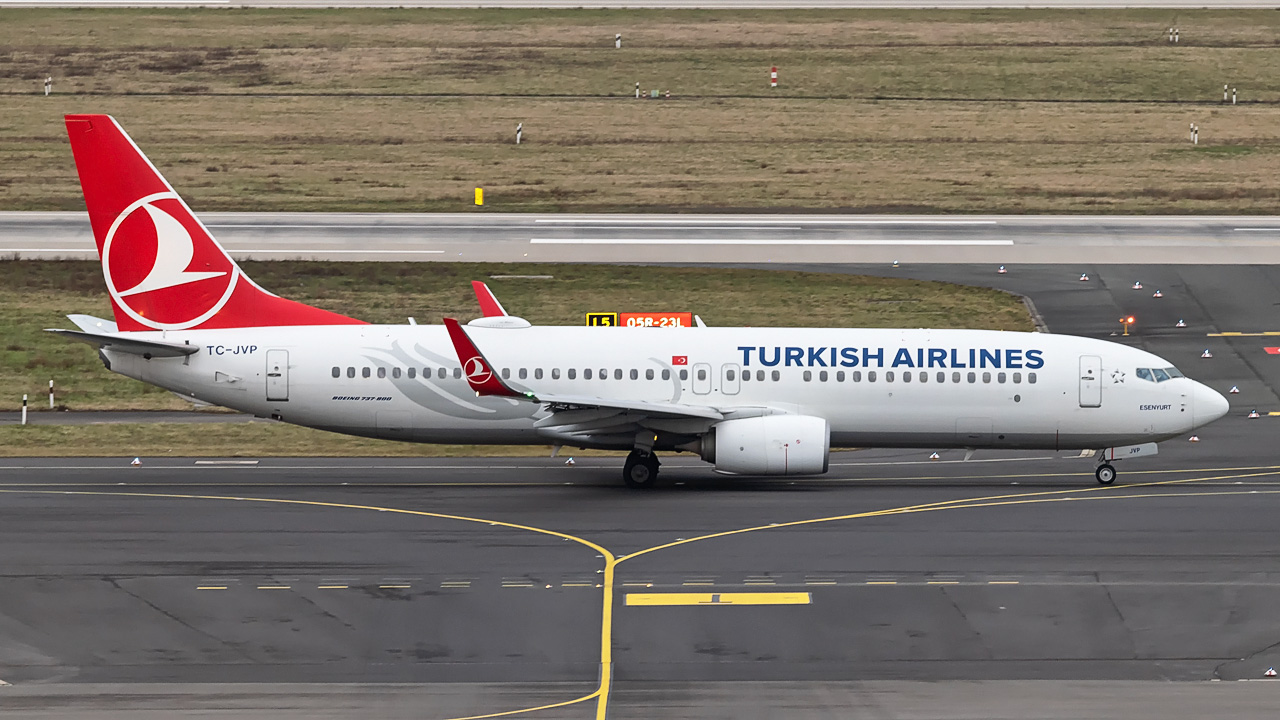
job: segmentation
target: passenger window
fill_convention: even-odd
[[[629,375],[631,380],[637,380],[638,378],[638,371],[635,369],[631,369]]]
[[[445,379],[447,376],[447,369],[443,367],[439,367],[437,371],[437,375],[438,379]]]
[[[527,368],[518,368],[518,378],[522,380],[527,379]]]
[[[976,373],[971,371],[967,373],[967,379],[968,383],[972,384],[976,382]]]
[[[608,373],[607,369],[601,369],[599,373],[599,380],[608,380]]]
[[[623,377],[623,372],[621,368],[615,369],[614,374],[614,380],[621,380]]]
[[[510,368],[503,368],[501,371],[501,375],[503,379],[510,379]]]
[[[771,373],[771,377],[773,381],[780,381],[780,371],[774,369]]]
[[[919,374],[919,382],[923,383],[927,382],[928,378],[928,373],[925,371],[921,371]]]
[[[1013,372],[1012,375],[1012,379],[1014,384],[1020,384],[1022,380],[1022,374],[1019,372]]]
[[[683,381],[688,379],[688,373],[687,369],[681,369],[679,373],[679,378]]]
[[[401,368],[395,366],[392,370],[392,379],[396,379],[400,378],[402,373]]]
[[[542,379],[544,374],[542,368],[535,368],[534,371],[534,379],[538,380]]]
[[[991,383],[991,372],[983,372],[982,379],[983,383]]]
[[[661,373],[661,379],[665,381],[671,379],[671,371],[668,369],[663,369]]]
[[[1162,382],[1166,381],[1170,379],[1169,375],[1162,369],[1152,369],[1153,374],[1155,378],[1156,382]]]
[[[837,371],[836,376],[836,382],[845,382],[845,371]]]
[[[736,372],[732,369],[728,369],[726,372],[726,379],[729,381],[734,381],[736,377]]]
[[[946,374],[942,371],[937,372],[936,381],[939,383],[945,383],[946,379]]]
[[[371,378],[371,369],[368,367],[364,367],[361,374],[363,378]]]
[[[1005,372],[1001,372],[997,374],[997,382],[1001,384],[1005,383],[1007,378],[1007,374]]]
[[[589,369],[584,369],[583,374],[583,378],[590,381],[593,377],[593,370]]]
[[[810,382],[812,379],[812,372],[806,369],[803,373],[803,380],[806,382]]]
[[[332,378],[339,378],[341,375],[341,368],[335,365],[332,369]]]
[[[1138,368],[1135,373],[1137,378],[1142,379],[1148,381],[1154,381],[1154,378],[1150,369],[1148,368]]]
[[[1033,372],[1028,373],[1027,380],[1029,384],[1036,384],[1037,380],[1037,374]]]
[[[567,370],[567,379],[572,380],[576,379],[576,369],[571,368]]]
[[[377,377],[380,379],[385,379],[387,376],[387,371],[385,367],[378,367],[377,370]]]
[[[741,379],[744,381],[750,381],[752,377],[751,371],[747,370],[743,370],[741,374]]]
[[[653,369],[647,369],[645,373],[646,380],[653,380],[655,376]]]
[[[876,371],[868,371],[867,378],[869,382],[876,382],[877,376]]]
[[[462,376],[461,367],[455,367],[452,372],[453,378],[456,379],[460,379]]]
[[[407,368],[407,377],[410,379],[414,379],[416,376],[416,368],[412,367]]]
[[[902,379],[904,383],[910,383],[911,381],[912,375],[910,371],[904,371],[902,374]]]
[[[558,380],[560,377],[560,368],[552,368],[550,374],[552,380]]]
[[[956,371],[952,373],[952,383],[961,383],[961,372]]]
[[[895,376],[894,371],[886,371],[885,376],[885,381],[889,383],[894,382]]]
[[[852,371],[850,375],[853,382],[861,382],[862,378],[862,374],[861,371]]]
[[[348,367],[346,372],[347,378],[354,378],[356,374],[355,367]]]
[[[765,371],[758,369],[756,377],[757,381],[765,381]]]
[[[828,372],[824,370],[819,372],[819,380],[822,382],[828,382]]]

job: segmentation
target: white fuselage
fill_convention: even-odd
[[[785,413],[822,417],[830,424],[832,447],[896,447],[1099,448],[1164,440],[1221,417],[1227,406],[1221,395],[1190,378],[1146,379],[1138,369],[1167,369],[1173,365],[1143,350],[1100,340],[1063,335],[966,330],[542,327],[499,329],[472,326],[467,333],[513,389],[548,394],[706,406],[731,416]],[[113,370],[199,400],[287,422],[350,434],[435,443],[553,443],[565,440],[533,424],[548,413],[538,404],[505,398],[477,397],[462,376],[456,354],[443,326],[359,325],[150,332],[135,336],[199,346],[190,357],[149,359],[105,350]],[[626,442],[599,439],[581,444],[628,449]]]

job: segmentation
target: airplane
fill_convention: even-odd
[[[743,476],[818,475],[828,470],[831,448],[882,447],[990,449],[1097,450],[1096,481],[1112,484],[1117,459],[1155,454],[1159,443],[1219,419],[1229,410],[1225,397],[1148,351],[1097,339],[1054,334],[972,330],[712,327],[658,328],[536,326],[508,314],[486,286],[475,287],[485,315],[464,325],[447,317],[442,325],[376,325],[273,295],[249,278],[110,115],[67,115],[65,120],[115,320],[69,315],[78,330],[51,331],[94,346],[108,369],[192,399],[303,426],[352,435],[426,443],[533,444],[628,451],[622,478],[631,487],[652,487],[658,478],[658,452],[694,452],[721,473]]]

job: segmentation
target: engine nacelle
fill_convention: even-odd
[[[785,415],[770,415],[758,417],[729,420],[717,423],[709,434],[702,439],[701,454],[703,459],[714,463],[717,471],[745,475],[804,475],[825,473],[828,469],[830,438],[829,425],[825,419],[811,416]]]

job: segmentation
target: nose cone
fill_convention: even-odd
[[[1229,410],[1229,404],[1226,398],[1221,394],[1209,387],[1197,382],[1192,393],[1193,405],[1193,420],[1197,427],[1210,423],[1226,415]]]

